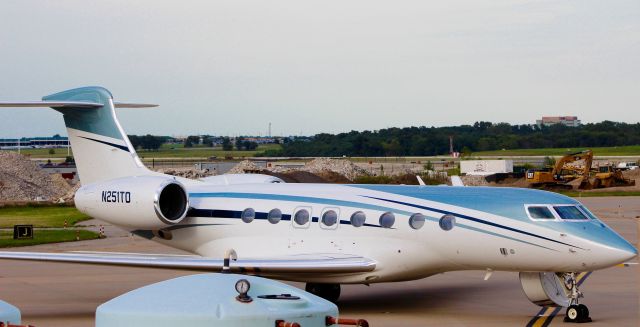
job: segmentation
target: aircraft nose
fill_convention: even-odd
[[[614,248],[610,250],[610,258],[617,263],[621,263],[626,262],[634,258],[638,255],[638,250],[631,244],[625,241]]]

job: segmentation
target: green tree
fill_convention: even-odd
[[[186,148],[190,148],[194,146],[195,145],[199,144],[200,140],[200,137],[198,136],[188,136],[185,141],[184,143],[184,147]]]
[[[243,141],[242,145],[245,150],[254,150],[258,147],[258,143],[257,142],[249,141]]]
[[[244,147],[244,138],[242,137],[236,137],[235,142],[235,146],[237,150],[242,150]]]
[[[159,149],[164,142],[163,138],[158,136],[154,136],[149,134],[146,135],[141,137],[140,140],[140,146],[145,150],[151,151],[155,151]]]
[[[208,147],[213,147],[214,140],[213,136],[208,135],[204,135],[203,137],[202,135],[202,144]]]
[[[231,151],[233,150],[233,146],[231,141],[229,137],[225,137],[223,138],[222,147],[224,151]]]
[[[129,140],[134,149],[138,149],[140,147],[141,141],[140,137],[139,137],[136,135],[128,135]]]

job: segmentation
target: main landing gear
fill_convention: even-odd
[[[311,283],[307,283],[305,289],[308,292],[315,295],[334,303],[338,301],[341,291],[340,284],[331,284]]]
[[[582,304],[579,304],[579,298],[583,298],[583,293],[579,291],[575,273],[567,273],[563,275],[566,288],[570,290],[569,299],[570,299],[569,306],[567,309],[565,319],[564,317],[564,322],[580,323],[591,322],[592,320],[589,316],[589,311],[586,305]]]

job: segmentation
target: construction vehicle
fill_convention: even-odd
[[[573,189],[573,182],[580,178],[579,188],[590,188],[589,176],[593,159],[593,153],[590,149],[579,152],[568,154],[559,159],[554,166],[542,169],[532,169],[527,171],[526,178],[531,187],[553,189]],[[583,161],[583,164],[575,164],[579,161]]]
[[[622,171],[623,169],[615,167],[612,165],[605,165],[599,167],[591,181],[590,179],[591,188],[603,188],[619,186],[635,186],[635,180],[629,179],[624,177]]]

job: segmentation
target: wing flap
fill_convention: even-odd
[[[220,271],[223,266],[223,259],[186,255],[158,255],[152,254],[88,252],[54,253],[30,252],[6,252],[0,252],[0,259],[70,263],[121,266],[188,270],[197,271]],[[374,270],[376,266],[376,262],[370,259],[358,256],[327,254],[288,256],[279,258],[259,259],[241,259],[233,262],[230,266],[232,272],[277,273],[349,273],[366,272]]]

